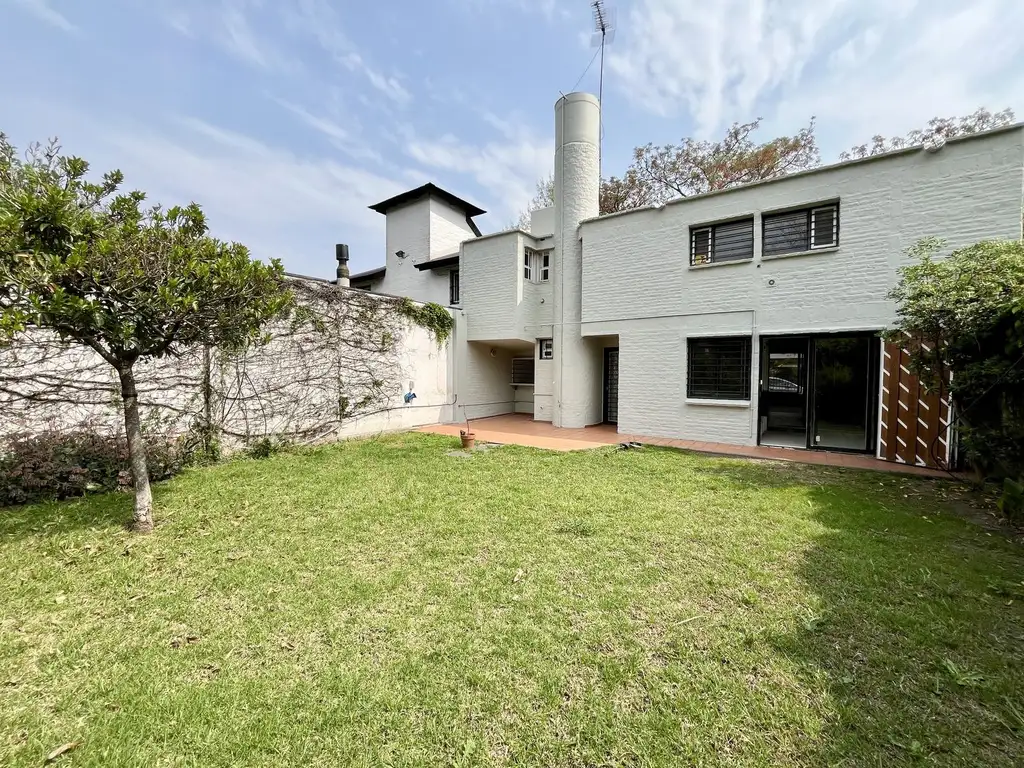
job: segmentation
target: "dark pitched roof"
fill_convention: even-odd
[[[465,212],[467,217],[471,217],[484,214],[486,211],[431,183],[428,183],[420,187],[407,191],[369,207],[370,209],[385,215],[388,210],[397,206],[414,200],[429,194],[439,198],[454,207]]]
[[[459,266],[459,253],[450,255],[439,258],[421,262],[414,265],[418,270],[430,270],[455,267]]]
[[[381,267],[374,269],[350,275],[350,282],[375,279],[384,276],[386,271],[386,267]]]

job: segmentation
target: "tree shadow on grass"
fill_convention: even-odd
[[[806,516],[821,529],[800,559],[793,575],[804,584],[809,604],[792,619],[792,630],[767,637],[767,643],[795,665],[800,682],[821,704],[824,729],[812,742],[806,762],[816,765],[1024,765],[1024,589],[1024,552],[1019,544],[956,516],[949,500],[962,492],[946,482],[846,469],[715,461],[700,470],[743,486],[803,489],[810,505],[792,514]]]
[[[77,531],[125,528],[132,518],[133,496],[129,493],[111,492],[57,501],[44,502],[13,507],[0,508],[0,547],[6,542],[34,537],[66,535]],[[154,489],[155,502],[159,503],[160,494]]]

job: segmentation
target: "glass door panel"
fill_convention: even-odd
[[[760,444],[801,448],[807,448],[807,402],[808,340],[804,338],[765,338],[762,343],[760,389],[759,398]]]
[[[813,340],[814,359],[813,382],[813,447],[839,450],[863,451],[868,449],[871,390],[871,359],[872,339],[866,336],[817,339]]]

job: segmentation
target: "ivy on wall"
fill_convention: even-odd
[[[429,332],[433,337],[439,346],[443,346],[450,336],[454,326],[454,318],[447,309],[438,304],[431,302],[420,305],[407,298],[402,298],[398,303],[397,307],[400,314]]]

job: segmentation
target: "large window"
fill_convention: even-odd
[[[763,255],[770,256],[801,252],[838,245],[839,223],[839,203],[774,214],[767,214],[762,217],[763,225]]]
[[[753,218],[713,225],[691,228],[691,248],[690,261],[691,265],[697,265],[746,260],[753,259]]]
[[[751,337],[719,337],[715,338],[688,339],[687,358],[687,398],[746,401],[750,399],[752,371],[751,364]]]
[[[452,305],[458,305],[460,302],[460,296],[459,269],[452,269],[449,273],[450,303]]]
[[[514,358],[512,361],[512,385],[533,385],[535,381],[535,362],[532,356],[527,358]]]

